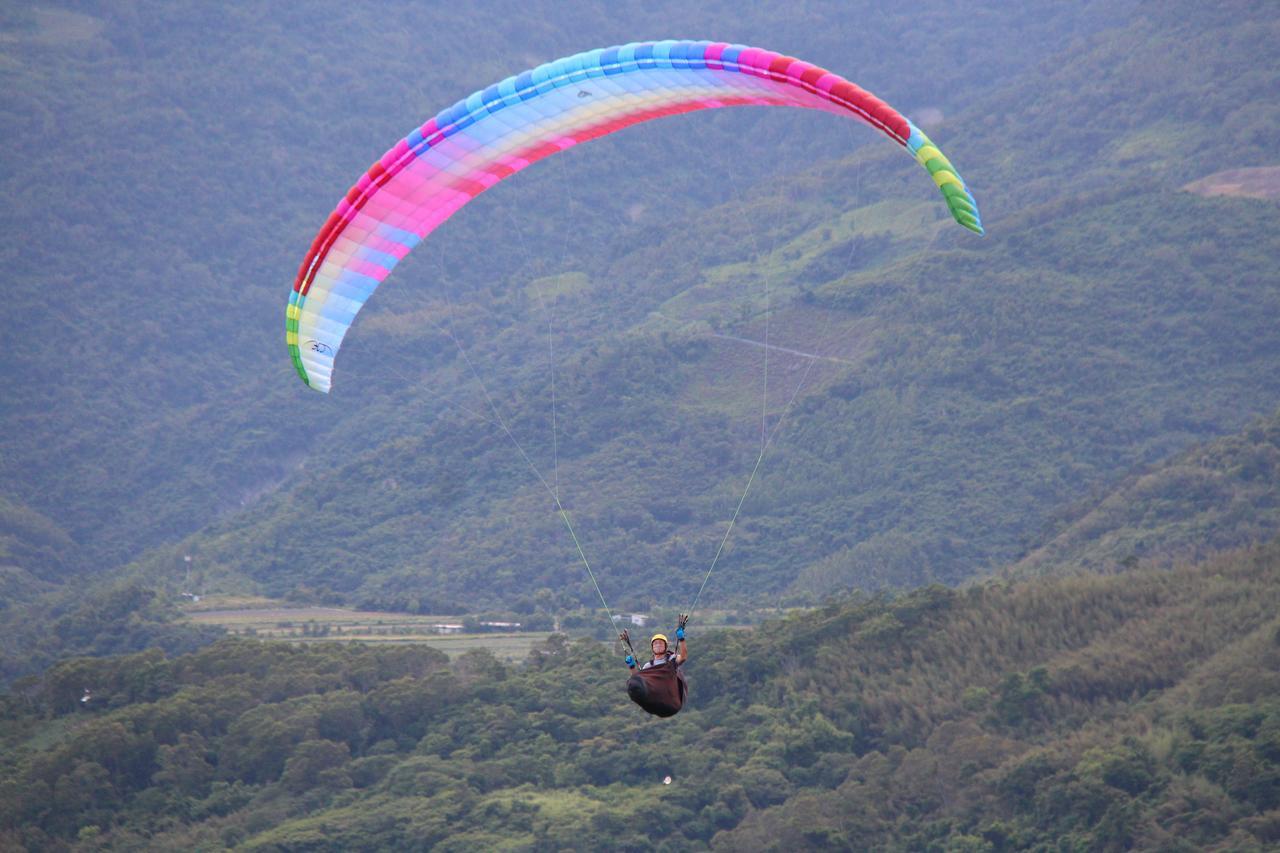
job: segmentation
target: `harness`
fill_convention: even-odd
[[[627,683],[627,691],[630,698],[645,711],[659,717],[669,717],[681,710],[687,693],[687,683],[681,666],[673,654],[666,662],[643,669],[635,669]]]
[[[627,691],[630,698],[645,711],[659,717],[670,717],[680,711],[686,698],[688,687],[682,668],[676,654],[668,651],[666,660],[660,663],[652,659],[648,665],[634,669],[627,683]],[[633,659],[634,653],[628,631],[620,635]],[[685,623],[682,616],[681,627]]]

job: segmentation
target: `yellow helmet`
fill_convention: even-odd
[[[650,643],[650,647],[656,640],[662,640],[666,645],[670,645],[669,641],[666,635],[661,633],[657,633],[652,637]]]

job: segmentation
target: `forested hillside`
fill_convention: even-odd
[[[189,566],[209,585],[422,611],[500,605],[544,591],[578,605],[593,596],[542,487],[496,424],[499,412],[542,473],[555,481],[612,596],[633,607],[692,593],[751,470],[762,426],[781,425],[711,591],[723,601],[812,600],[831,591],[962,579],[1018,558],[1040,543],[1064,508],[1193,443],[1235,430],[1280,402],[1275,265],[1280,232],[1273,202],[1178,193],[1189,180],[1226,168],[1276,163],[1274,23],[1247,4],[933,4],[848,11],[844,4],[726,10],[660,4],[634,11],[501,4],[452,10],[416,5],[389,26],[357,4],[309,7],[307,13],[139,3],[130,14],[87,3],[4,13],[4,111],[14,132],[4,228],[30,236],[4,248],[14,343],[0,351],[5,504],[62,532],[61,568],[106,572],[134,559],[134,575],[174,586]],[[408,260],[355,328],[331,399],[304,393],[280,344],[284,295],[300,254],[336,198],[370,159],[436,108],[507,73],[579,48],[657,32],[761,42],[837,69],[925,121],[977,192],[991,235],[984,241],[944,228],[932,187],[901,154],[830,118],[745,110],[672,119],[567,153],[486,194]],[[22,596],[38,594],[45,558],[26,550],[6,582]],[[765,335],[773,345],[763,397]]]
[[[282,305],[299,258],[325,214],[362,168],[425,116],[499,77],[570,52],[645,37],[700,34],[774,45],[831,65],[900,101],[946,112],[997,82],[977,69],[1011,73],[1029,66],[1061,32],[1096,30],[1116,15],[1103,3],[1078,20],[1056,14],[990,15],[989,33],[1003,33],[1000,50],[970,51],[963,15],[942,2],[915,10],[869,9],[854,20],[840,3],[815,3],[803,16],[788,7],[737,9],[660,2],[632,8],[495,1],[478,5],[416,4],[387,21],[379,4],[325,3],[245,9],[198,4],[78,2],[6,9],[0,18],[0,107],[7,132],[3,229],[24,238],[5,244],[7,319],[14,338],[0,353],[4,425],[0,475],[7,496],[55,519],[81,547],[74,565],[101,570],[249,503],[327,447],[322,438],[340,425],[331,454],[373,447],[379,417],[358,417],[372,402],[378,415],[394,414],[383,436],[411,436],[414,422],[399,415],[403,381],[383,371],[336,403],[301,393],[282,355]],[[497,191],[454,225],[449,250],[448,290],[474,314],[493,290],[524,289],[521,267],[531,257],[570,267],[577,256],[592,270],[636,239],[635,231],[605,225],[634,222],[655,238],[671,216],[703,208],[700,195],[725,191],[700,179],[707,161],[691,162],[679,134],[658,131],[600,146]],[[753,110],[698,123],[706,148],[728,156],[738,188],[870,140],[819,116],[794,116],[786,122]],[[410,317],[414,372],[440,387],[458,379],[432,359]],[[902,51],[959,74],[945,87],[897,72]],[[511,227],[510,209],[522,210],[520,241],[492,239]],[[417,389],[413,411],[431,418],[436,399]],[[860,49],[868,27],[895,50]],[[662,200],[637,210],[637,194]],[[416,277],[435,279],[424,262]],[[486,329],[473,318],[463,330]]]
[[[772,328],[807,330],[849,364],[773,356],[772,427],[800,382],[804,383],[750,496],[722,570],[734,580],[717,594],[736,598],[959,579],[1020,556],[1047,523],[1048,510],[1078,500],[1138,462],[1154,463],[1203,430],[1231,424],[1253,401],[1277,395],[1267,361],[1276,355],[1272,317],[1280,315],[1270,258],[1280,252],[1280,229],[1261,245],[1253,217],[1185,194],[1169,193],[1100,206],[1024,232],[1046,260],[1038,276],[1017,265],[1013,247],[906,260],[817,289],[808,301],[776,318]],[[436,612],[503,601],[513,586],[523,594],[569,586],[585,600],[592,594],[549,498],[498,427],[479,418],[487,403],[478,393],[468,408],[308,477],[184,546],[215,572],[239,570],[275,594],[322,587],[363,604]],[[721,342],[694,329],[652,340],[635,336],[564,364],[557,389],[561,491],[589,550],[625,606],[649,607],[657,596],[692,597],[698,569],[710,561],[757,451],[759,386]],[[502,410],[517,435],[550,458],[549,389],[543,378]],[[1174,247],[1205,233],[1233,255],[1127,259],[1124,245],[1157,238]],[[178,563],[168,550],[148,564],[153,577]],[[1196,314],[1192,306],[1226,302],[1236,310]],[[738,385],[727,390],[709,378],[729,375]],[[1233,271],[1244,276],[1231,295]]]
[[[1261,103],[1275,80],[1251,61],[1268,26],[1219,9],[1160,13],[1069,45],[943,126],[947,135],[978,155],[963,166],[989,215],[985,242],[945,228],[908,163],[879,148],[751,188],[678,224],[628,230],[598,273],[576,257],[565,274],[531,256],[480,310],[402,286],[357,331],[382,339],[340,367],[339,384],[365,395],[370,382],[417,383],[387,408],[372,404],[351,423],[366,426],[362,450],[312,467],[254,506],[187,543],[214,577],[244,575],[275,595],[322,594],[367,605],[433,611],[492,604],[543,591],[593,597],[551,501],[498,425],[479,383],[499,387],[495,407],[547,479],[553,475],[612,597],[637,608],[692,595],[700,568],[710,562],[758,450],[763,369],[763,336],[795,352],[770,352],[769,428],[785,418],[723,562],[719,599],[801,599],[854,587],[954,582],[1021,557],[1054,524],[1054,514],[1198,440],[1238,428],[1280,400],[1276,371],[1280,222],[1272,202],[1206,198],[1179,191],[1186,178],[1238,160],[1271,157],[1256,123],[1272,121],[1262,105],[1228,130],[1211,117],[1234,103]],[[1184,36],[1239,67],[1227,80],[1166,60],[1174,39]],[[1153,63],[1166,72],[1155,90],[1123,72]],[[557,349],[554,434],[545,322]],[[176,563],[174,551],[159,551],[143,565],[152,578]],[[731,167],[712,155],[716,178],[737,191]],[[448,362],[451,369],[418,378],[423,357]],[[441,398],[465,407],[434,418]],[[402,434],[406,410],[424,420]],[[436,267],[452,276],[444,249]]]
[[[554,639],[519,666],[505,666],[482,653],[449,661],[433,650],[225,641],[174,659],[155,651],[127,657],[70,660],[4,694],[0,780],[0,845],[18,849],[207,849],[233,846],[250,850],[437,849],[856,849],[971,850],[1060,849],[1263,850],[1280,840],[1280,547],[1273,545],[1171,570],[977,585],[958,591],[936,586],[893,598],[853,598],[756,629],[691,635],[690,704],[669,722],[647,717],[624,697],[622,663],[598,644]]]
[[[1280,414],[1251,423],[1244,431],[1192,449],[1131,476],[1111,494],[1064,517],[1062,530],[1009,569],[1012,573],[1086,570],[1105,571],[1199,559],[1215,551],[1266,541],[1280,532]]]

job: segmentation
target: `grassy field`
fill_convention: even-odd
[[[422,615],[325,607],[287,607],[267,599],[230,599],[209,597],[185,607],[185,618],[196,624],[220,626],[230,634],[294,642],[420,643],[436,646],[452,656],[476,648],[487,648],[502,660],[524,659],[530,649],[548,636],[548,632],[525,632],[441,633],[440,625],[459,625],[463,619],[455,615]]]
[[[195,624],[219,626],[234,635],[290,642],[355,642],[385,644],[430,644],[453,656],[475,648],[485,648],[504,661],[522,660],[551,634],[546,631],[501,631],[442,633],[438,625],[462,625],[465,617],[455,614],[414,614],[314,606],[291,606],[279,600],[255,596],[209,595],[183,605],[184,618]],[[768,609],[750,613],[709,610],[699,613],[698,622],[702,628],[741,628],[781,614],[777,609]],[[631,629],[637,648],[643,647],[649,635],[665,628],[651,625]]]

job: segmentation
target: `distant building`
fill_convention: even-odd
[[[483,627],[510,629],[518,629],[522,627],[522,623],[516,622],[492,621],[486,621],[478,623]]]
[[[647,625],[650,619],[648,614],[632,613],[630,614],[618,614],[613,617],[615,622],[624,621],[629,621],[630,625],[638,627],[643,627]]]
[[[460,633],[464,630],[464,626],[461,624],[434,624],[430,627],[438,634],[455,634]]]

